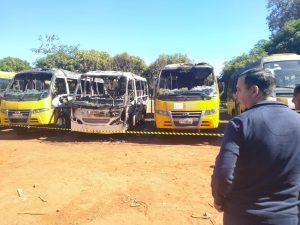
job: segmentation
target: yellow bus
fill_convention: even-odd
[[[70,127],[70,101],[79,77],[79,74],[64,70],[56,69],[36,69],[22,72],[16,74],[4,92],[3,95],[0,108],[0,119],[1,125],[10,126],[18,132],[16,133],[25,133],[27,125],[34,126],[39,126],[56,125],[63,128]]]
[[[217,79],[212,66],[206,63],[199,63],[197,64],[173,64],[165,66],[161,71],[157,81],[154,98],[154,106],[155,110],[154,115],[156,128],[160,129],[183,130],[193,130],[217,128],[219,123],[220,100]]]
[[[8,72],[0,71],[0,99],[2,95],[2,94],[8,85],[10,80],[12,79],[15,74],[15,72]]]
[[[287,104],[291,109],[294,109],[294,103],[292,102],[293,94],[293,90],[295,86],[300,84],[300,55],[288,53],[284,53],[280,54],[274,54],[260,59],[253,63],[247,65],[243,68],[237,72],[232,74],[230,78],[228,83],[227,94],[227,111],[229,115],[234,116],[239,114],[245,110],[245,107],[241,105],[236,101],[235,96],[237,80],[242,74],[251,69],[262,69],[262,68],[270,70],[276,79],[276,100],[283,103]]]

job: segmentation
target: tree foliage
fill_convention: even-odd
[[[228,82],[230,78],[231,75],[247,65],[248,64],[252,63],[263,57],[267,56],[268,54],[264,49],[266,44],[268,44],[268,40],[261,40],[257,42],[257,43],[247,54],[245,53],[240,56],[235,57],[229,61],[224,62],[224,67],[222,71],[221,72],[221,76],[220,80],[225,83],[225,88],[223,96],[222,94],[222,99],[225,99],[226,97]]]
[[[0,60],[0,70],[2,71],[13,72],[17,72],[25,70],[27,70],[32,69],[28,61],[22,60],[18,58],[12,57],[7,57]]]
[[[120,71],[131,72],[138,75],[142,75],[146,69],[147,66],[146,65],[144,61],[144,60],[139,57],[135,56],[131,56],[126,52],[124,52],[113,57],[111,61],[111,69],[116,71]]]
[[[59,51],[54,53],[48,54],[44,57],[38,58],[35,63],[35,66],[38,68],[58,68],[73,71],[77,71],[75,70],[74,61],[74,57],[73,57],[62,50]]]
[[[101,70],[105,70],[110,69],[111,58],[109,54],[105,52],[101,52],[94,50],[78,50],[75,52],[74,63],[74,67],[75,71],[81,72],[83,73],[89,71]]]
[[[293,20],[299,19],[300,17],[300,0],[268,0],[267,7],[269,14],[267,17],[267,20],[269,29],[272,33],[272,35],[274,35],[284,26],[286,22]]]
[[[296,20],[293,20],[286,23],[281,30],[278,31],[272,38],[268,44],[266,44],[265,49],[269,54],[280,53],[295,53],[300,54],[300,19]]]

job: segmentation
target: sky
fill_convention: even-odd
[[[141,57],[148,66],[155,61],[161,54],[174,54],[178,53],[185,54],[195,63],[200,62],[206,62],[212,65],[217,73],[221,71],[225,62],[244,53],[248,53],[260,39],[268,39],[270,35],[266,19],[268,12],[266,6],[266,0],[253,0],[249,1],[239,0],[150,0],[64,0],[0,0],[0,25],[1,29],[0,40],[0,59],[10,56],[19,58],[32,63],[38,58],[44,55],[31,52],[31,48],[38,48],[41,43],[38,39],[40,35],[57,35],[60,39],[58,43],[68,45],[79,45],[79,49],[84,50],[93,49],[109,53],[111,57],[126,52],[131,55]]]

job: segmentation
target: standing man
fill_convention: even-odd
[[[295,105],[295,110],[300,113],[300,85],[299,85],[295,87],[294,90],[293,98],[292,100]]]
[[[238,101],[245,106],[248,110],[231,120],[226,129],[224,139],[218,156],[217,157],[212,179],[212,192],[214,199],[215,207],[220,211],[224,211],[224,225],[260,225],[264,224],[273,225],[297,225],[298,219],[298,209],[300,185],[300,118],[298,114],[290,109],[284,104],[274,101],[272,97],[275,91],[275,79],[269,71],[261,70],[251,70],[246,72],[238,79],[236,96]]]

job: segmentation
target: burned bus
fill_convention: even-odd
[[[71,130],[81,132],[113,133],[118,131],[122,132],[134,127],[144,121],[147,112],[148,96],[148,87],[146,79],[129,72],[115,71],[92,71],[85,74],[82,74],[78,82],[75,90],[71,107]]]

